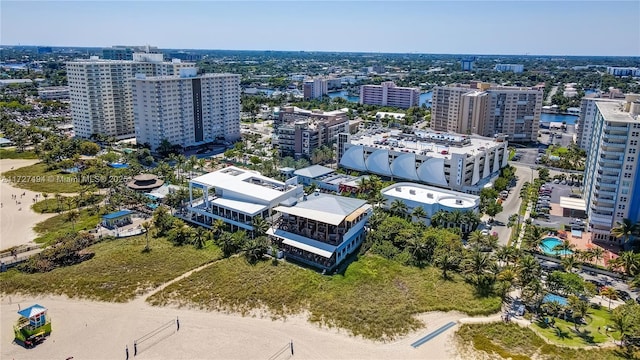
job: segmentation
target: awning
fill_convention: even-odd
[[[371,206],[367,204],[367,205],[361,207],[357,209],[352,213],[348,215],[345,219],[345,221],[353,222],[351,221],[353,221],[359,216],[368,210]]]
[[[284,239],[283,243],[299,249],[319,255],[326,258],[331,258],[331,257],[333,253],[331,252],[320,249],[307,244],[306,244],[296,241],[289,239]]]
[[[38,315],[44,313],[47,309],[39,304],[35,304],[30,307],[26,308],[17,312],[17,313],[26,318],[30,318]]]
[[[303,236],[283,231],[284,230],[277,230],[269,229],[266,234],[282,239],[284,244],[327,258],[331,258],[331,257],[335,251],[336,247],[326,243],[307,238]]]

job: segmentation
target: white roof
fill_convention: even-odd
[[[220,170],[196,177],[190,181],[191,183],[211,188],[215,188],[248,195],[264,201],[272,201],[281,196],[289,190],[296,188],[277,180],[266,177],[256,172],[231,166]],[[253,180],[263,182],[263,184],[257,184],[252,182]]]
[[[560,207],[569,209],[586,211],[587,208],[586,203],[584,199],[577,198],[565,197],[561,196],[560,199]]]
[[[477,205],[479,205],[480,197],[478,196],[455,191],[442,189],[415,183],[397,183],[381,190],[382,194],[394,198],[409,200],[425,204],[440,204],[449,208],[468,209],[473,208]]]
[[[336,247],[329,244],[311,239],[295,234],[279,230],[274,231],[270,228],[267,232],[267,234],[283,239],[283,243],[294,247],[303,250],[322,256],[326,258],[331,258],[331,257],[335,251]]]
[[[267,208],[267,206],[258,204],[250,203],[242,201],[233,200],[222,198],[217,198],[213,200],[212,199],[211,203],[228,209],[232,209],[249,215],[254,215],[263,211]]]
[[[346,217],[363,207],[367,210],[370,206],[363,200],[333,195],[321,194],[312,194],[307,197],[307,200],[298,201],[296,205],[291,207],[283,206],[278,206],[273,210],[284,213],[318,221],[333,225],[339,225]]]

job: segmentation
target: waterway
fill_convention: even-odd
[[[346,90],[331,92],[328,94],[330,98],[342,97],[343,98],[350,102],[355,102],[355,103],[359,102],[359,96],[350,96]],[[425,93],[421,93],[419,101],[421,106],[426,103],[426,107],[430,108],[431,106],[430,102],[432,98],[432,92],[430,91]]]

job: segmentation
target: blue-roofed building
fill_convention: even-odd
[[[366,236],[365,225],[372,212],[372,207],[363,200],[334,195],[322,194],[317,190],[314,194],[307,195],[293,204],[281,205],[274,209],[277,213],[273,227],[266,232],[271,239],[283,252],[286,258],[309,265],[327,272],[334,270],[351,254],[360,246]]]
[[[10,145],[14,144],[9,139],[5,138],[0,138],[0,147],[12,146]]]
[[[103,226],[109,229],[113,229],[117,227],[120,227],[128,225],[132,223],[132,219],[133,211],[129,210],[123,210],[111,213],[102,216],[102,226]]]

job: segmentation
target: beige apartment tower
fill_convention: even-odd
[[[469,84],[455,84],[434,88],[433,92],[431,128],[437,131],[452,132],[467,134],[477,134],[490,137],[500,134],[508,135],[509,142],[523,142],[536,141],[538,132],[543,98],[543,89],[520,87],[509,87],[477,82],[473,82]]]
[[[195,68],[195,63],[184,63],[177,60],[170,62],[163,62],[163,54],[143,53],[134,55],[132,60],[105,60],[94,57],[67,62],[66,66],[71,106],[72,121],[74,126],[75,136],[83,138],[89,138],[93,135],[101,134],[114,137],[118,139],[133,138],[135,135],[133,109],[132,81],[136,74],[144,74],[148,76],[163,76],[179,74],[180,69]]]

